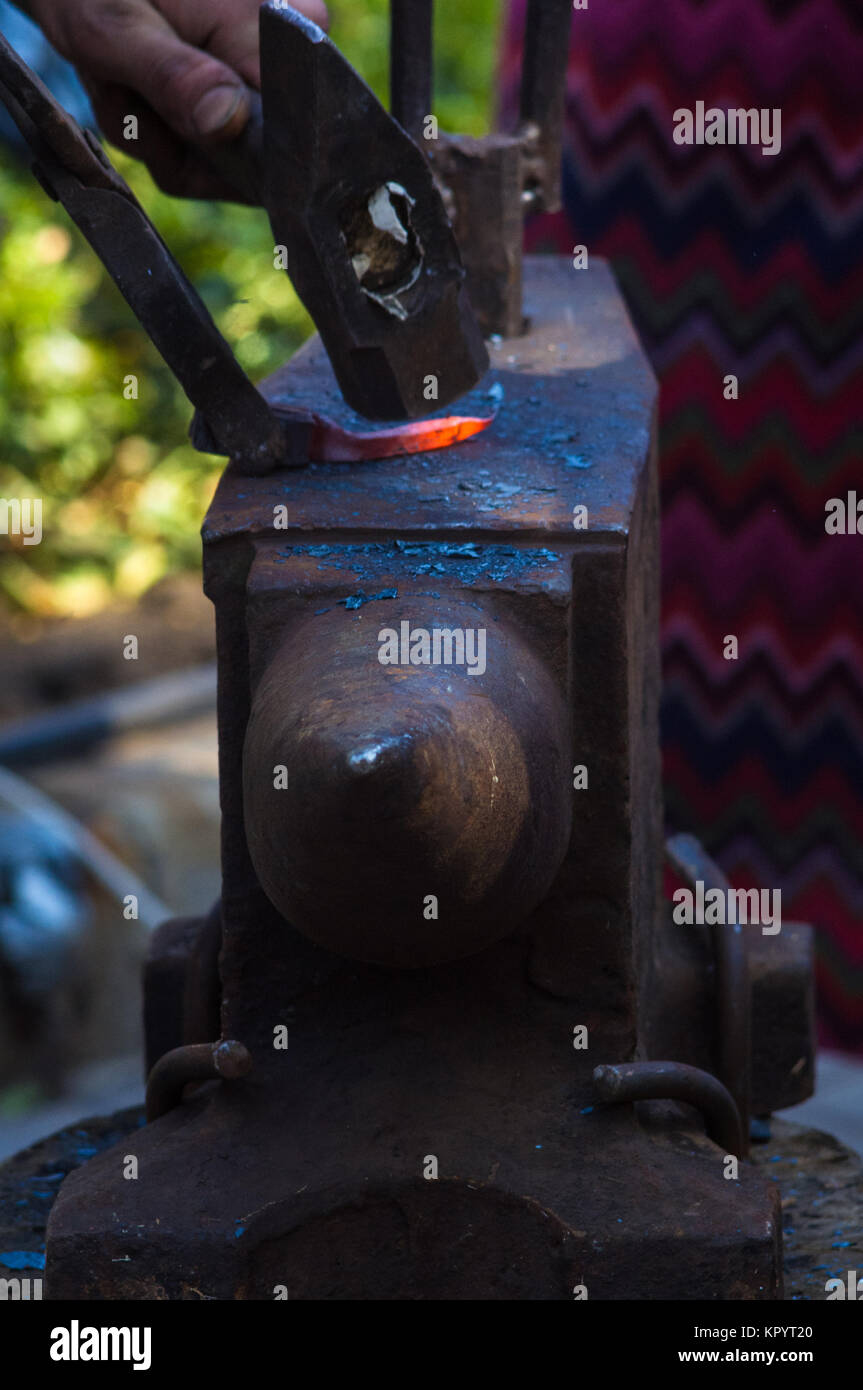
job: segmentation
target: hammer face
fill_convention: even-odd
[[[320,332],[346,401],[358,412],[374,420],[423,416],[458,398],[477,383],[488,367],[488,355],[466,293],[465,274],[453,232],[425,157],[321,30],[292,10],[262,7],[261,38],[266,200],[276,244],[286,247],[289,275]]]

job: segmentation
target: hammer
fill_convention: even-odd
[[[413,140],[380,102],[319,26],[285,4],[266,3],[260,9],[262,97],[249,93],[251,116],[239,139],[205,147],[206,158],[249,202],[266,208],[277,247],[285,248],[288,274],[321,335],[346,402],[367,418],[390,420],[419,417],[458,398],[475,385],[488,367],[488,355],[467,296],[460,252],[429,165]]]

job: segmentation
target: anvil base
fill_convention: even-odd
[[[323,997],[344,1026],[337,1036],[328,1016],[294,1038],[287,1053],[260,1047],[252,1074],[235,1083],[213,1083],[68,1177],[53,1208],[48,1233],[47,1293],[50,1299],[496,1299],[525,1300],[592,1299],[782,1298],[778,1190],[743,1161],[734,1180],[722,1149],[702,1135],[695,1111],[594,1104],[591,1079],[593,1064],[622,1054],[610,1030],[586,1056],[572,1051],[569,1003],[544,996],[526,984],[524,943],[511,939],[472,959],[425,972],[395,972],[343,962],[335,965],[323,992],[313,984],[301,1013],[328,1013]],[[137,1179],[126,1178],[130,1154],[137,1158]],[[276,1001],[264,999],[261,1013],[270,1017]],[[495,981],[483,1001],[479,980]]]
[[[681,1132],[649,1134],[628,1113],[597,1115],[590,1147],[525,1141],[520,1188],[508,1181],[510,1161],[494,1163],[497,1172],[470,1170],[432,1180],[395,1175],[382,1144],[378,1166],[331,1184],[332,1173],[320,1172],[318,1183],[301,1183],[306,1165],[297,1161],[301,1139],[294,1115],[268,1116],[265,1133],[251,1096],[223,1094],[191,1101],[68,1178],[51,1218],[50,1299],[92,1299],[555,1300],[578,1298],[717,1299],[781,1299],[778,1194],[743,1164],[739,1182],[725,1181],[718,1150],[708,1141]],[[123,1157],[133,1149],[139,1161],[138,1181],[123,1179]]]

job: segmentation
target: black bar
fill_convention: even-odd
[[[425,119],[431,112],[433,96],[433,16],[434,0],[391,0],[391,75],[390,80],[391,114],[414,139],[421,138]]]
[[[531,181],[534,198],[532,211],[557,211],[560,206],[560,166],[566,91],[566,78],[572,10],[571,0],[528,0],[522,75],[520,115],[522,128],[536,128],[535,138],[530,142],[532,173]]]
[[[287,1346],[300,1337],[330,1341],[337,1353],[329,1359],[343,1377],[352,1374],[351,1343],[372,1358],[389,1325],[387,1313],[364,1309],[351,1314],[331,1305],[290,1299],[286,1302],[220,1301],[192,1289],[184,1302],[49,1301],[46,1288],[42,1301],[11,1301],[1,1309],[4,1322],[27,1364],[40,1366],[40,1380],[68,1387],[70,1372],[81,1369],[85,1384],[132,1383],[137,1368],[143,1386],[192,1369],[197,1384],[249,1382],[251,1347],[255,1365],[279,1364]],[[689,1302],[586,1300],[568,1310],[586,1341],[589,1336],[625,1379],[652,1367],[660,1377],[689,1358],[729,1363],[771,1359],[771,1372],[782,1358],[818,1371],[819,1383],[834,1387],[854,1378],[848,1374],[859,1356],[859,1309],[835,1310],[820,1302]],[[507,1312],[501,1291],[482,1313],[442,1315],[448,1328],[479,1326],[491,1350],[489,1364],[496,1373],[506,1371],[505,1342],[514,1317],[527,1335],[542,1335],[564,1358],[572,1344],[570,1330],[540,1311]],[[398,1317],[413,1339],[424,1338],[423,1360],[431,1375],[451,1376],[451,1337],[430,1338],[428,1315],[406,1306]],[[117,1359],[106,1358],[92,1329],[119,1328],[124,1334],[108,1344]]]

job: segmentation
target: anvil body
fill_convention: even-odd
[[[47,1281],[50,1298],[395,1299],[768,1298],[780,1296],[780,1232],[775,1194],[743,1161],[733,1182],[693,1111],[595,1104],[592,1069],[649,1054],[662,1025],[661,785],[658,736],[658,526],[653,428],[656,388],[607,267],[543,258],[526,265],[527,334],[494,346],[492,372],[463,406],[480,414],[493,387],[501,408],[494,426],[471,442],[429,455],[359,466],[324,465],[252,479],[227,470],[205,523],[205,584],[217,613],[223,865],[218,993],[221,1037],[242,1040],[254,1059],[247,1078],[204,1086],[123,1146],[139,1158],[139,1180],[125,1181],[120,1149],[102,1154],[64,1182],[49,1225]],[[440,922],[422,919],[423,883],[414,883],[395,819],[390,860],[383,826],[372,826],[379,862],[351,861],[345,820],[306,846],[301,821],[281,856],[277,812],[250,833],[250,758],[271,755],[279,695],[340,708],[345,684],[359,726],[392,672],[374,662],[380,629],[482,623],[488,634],[488,676],[430,673],[425,697],[456,722],[476,720],[475,701],[511,715],[511,761],[524,785],[500,791],[534,810],[516,823],[492,814],[482,828],[494,866],[477,892],[477,913],[453,909],[459,932],[477,932],[478,949],[435,962],[437,929],[452,946],[445,904],[461,890],[455,877],[440,897]],[[147,1005],[153,1051],[214,1036],[200,951],[183,954],[184,927],[150,975],[163,992]],[[319,345],[310,344],[264,388],[270,400],[314,408],[355,427]],[[389,926],[412,893],[420,894],[396,965],[355,957],[390,949]],[[272,901],[291,874],[290,896],[338,952],[298,931]],[[712,1027],[703,1016],[691,1022],[692,1048],[709,1059]],[[307,789],[310,821],[326,788],[324,775]],[[288,505],[288,531],[273,528],[277,508]],[[494,932],[508,912],[517,919],[503,937]],[[325,895],[328,911],[315,917],[314,893]]]

